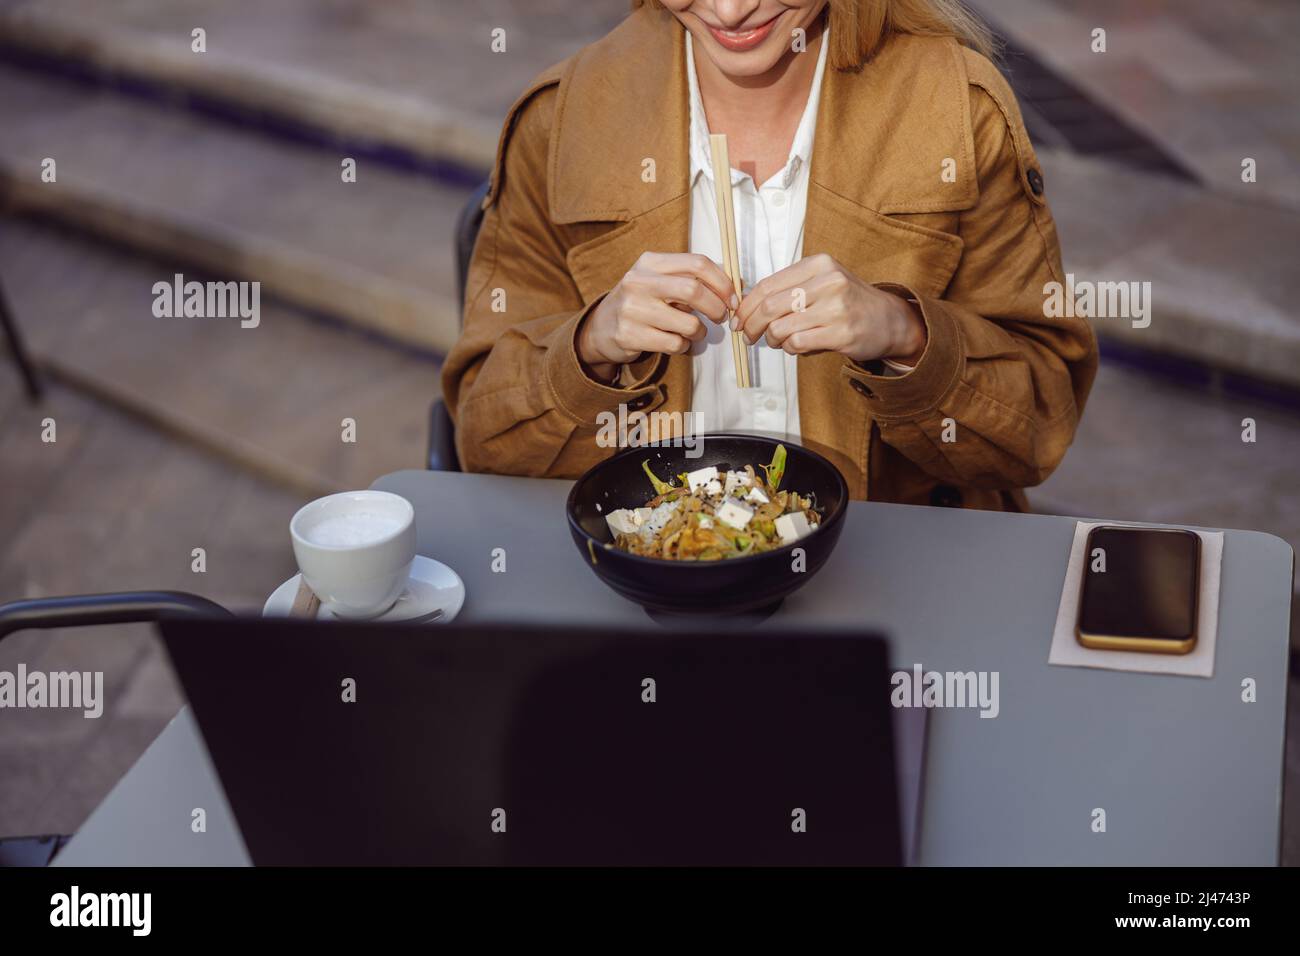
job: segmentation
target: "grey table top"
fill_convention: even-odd
[[[1215,677],[1207,679],[1048,666],[1047,659],[1075,521],[1065,517],[1005,514],[853,502],[841,541],[825,568],[759,627],[859,627],[887,634],[898,669],[999,672],[1000,714],[984,720],[974,708],[931,712],[918,860],[923,864],[1272,865],[1278,863],[1293,551],[1279,537],[1251,531],[1226,531]],[[602,585],[573,546],[561,516],[569,482],[409,471],[385,476],[373,486],[402,494],[415,504],[419,552],[454,566],[467,585],[464,621],[647,624],[647,614]],[[180,713],[98,808],[55,862],[64,865],[194,864],[233,865],[249,861],[189,710]],[[191,832],[191,810],[206,809],[207,832]],[[1257,682],[1257,701],[1243,702],[1240,686],[1247,677]],[[1093,832],[1094,808],[1105,809],[1106,832]],[[506,572],[491,570],[496,548],[505,549]]]

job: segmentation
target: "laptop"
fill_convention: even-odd
[[[254,864],[260,865],[897,865],[909,854],[900,812],[899,764],[919,772],[922,729],[903,733],[914,753],[897,763],[886,646],[880,637],[859,634],[803,635],[778,631],[689,630],[672,632],[448,624],[428,626],[326,623],[272,619],[174,619],[159,626]],[[920,781],[903,786],[904,800],[916,800]]]

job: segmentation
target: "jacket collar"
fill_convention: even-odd
[[[605,37],[574,55],[563,72],[559,88],[548,169],[548,198],[552,220],[559,225],[590,221],[627,222],[687,195],[690,187],[689,125],[690,111],[683,27],[666,9],[641,6]],[[878,213],[939,212],[971,208],[978,197],[967,77],[958,45],[952,40],[898,35],[885,44],[875,57],[855,73],[827,69],[818,109],[810,181],[849,203]],[[955,163],[955,182],[944,182],[943,171],[947,162]]]
[[[687,194],[689,173],[688,138],[689,107],[682,26],[664,8],[641,7],[600,40],[574,55],[560,83],[549,162],[549,203],[552,220],[559,225],[585,221],[628,221]],[[648,161],[653,161],[653,177],[647,172]]]

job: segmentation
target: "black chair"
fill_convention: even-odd
[[[174,616],[230,616],[231,612],[220,605],[198,595],[176,591],[131,591],[28,599],[0,604],[0,640],[19,630],[89,626],[118,623],[151,622]]]
[[[483,219],[482,204],[490,184],[486,181],[476,188],[457,218],[455,229],[457,276],[457,296],[458,310],[463,308],[468,269],[473,250]],[[443,471],[461,471],[455,444],[454,424],[442,399],[438,397],[434,401],[430,410],[427,465],[430,470]]]

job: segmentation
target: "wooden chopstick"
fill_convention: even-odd
[[[734,291],[739,295],[742,283],[736,279],[740,275],[727,224],[730,219],[730,174],[728,149],[725,135],[711,136],[711,149],[714,167],[715,195],[720,236],[720,247],[722,254],[724,270],[732,282]],[[743,368],[744,360],[738,336],[733,331],[730,335],[737,386],[743,388]],[[735,314],[729,311],[728,319]]]
[[[730,176],[730,166],[726,134],[710,134],[710,147],[724,269],[731,280],[737,298],[743,293]],[[742,332],[731,331],[731,340],[736,378],[739,388],[750,388],[748,349]]]
[[[308,585],[304,578],[300,577],[300,582],[289,615],[293,617],[304,618],[311,620],[316,618],[320,604],[319,598]]]

